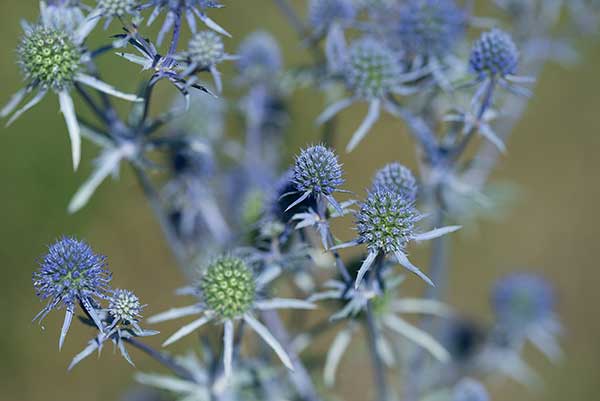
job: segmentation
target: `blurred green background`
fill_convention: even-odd
[[[489,319],[488,290],[497,277],[513,269],[528,268],[544,274],[555,283],[560,297],[559,310],[567,332],[564,341],[566,360],[555,367],[532,352],[531,362],[544,378],[546,386],[542,391],[531,391],[513,383],[492,384],[495,401],[521,400],[572,401],[597,399],[600,388],[600,333],[597,246],[599,230],[600,114],[600,45],[582,42],[582,63],[569,69],[549,65],[542,74],[539,89],[509,142],[509,151],[497,168],[494,178],[511,180],[521,188],[519,199],[505,221],[481,223],[474,235],[462,235],[453,239],[449,302],[472,317]],[[133,369],[107,348],[99,362],[86,361],[69,374],[65,369],[73,355],[83,347],[91,332],[74,325],[62,353],[56,350],[60,320],[56,313],[45,320],[45,331],[30,322],[41,306],[33,293],[30,276],[47,244],[62,234],[73,234],[87,239],[99,252],[108,255],[116,286],[135,289],[153,314],[173,302],[172,291],[184,281],[163,241],[157,224],[129,170],[124,168],[119,182],[103,184],[87,208],[75,215],[68,215],[65,208],[70,197],[89,172],[95,149],[84,147],[82,169],[73,174],[66,131],[55,97],[50,96],[39,106],[1,133],[0,172],[3,188],[0,203],[0,261],[0,305],[2,313],[0,336],[0,400],[87,400],[117,400],[132,383]],[[356,153],[343,156],[351,189],[361,194],[375,168],[387,161],[399,160],[414,166],[412,147],[400,123],[385,117]],[[213,13],[215,18],[235,35],[228,45],[231,50],[243,35],[261,26],[275,33],[290,64],[304,56],[289,26],[285,25],[270,0],[235,2],[227,9]],[[22,85],[13,51],[20,33],[19,18],[33,19],[37,14],[37,1],[0,3],[1,103]],[[301,91],[293,103],[290,154],[319,135],[311,122],[322,107],[320,99]],[[138,70],[109,55],[102,60],[106,80],[125,90],[136,90],[131,78]],[[348,400],[363,400],[371,392],[357,376],[348,374],[339,381]],[[363,109],[358,107],[359,113],[343,114],[340,143],[345,144]],[[142,370],[157,370],[153,362],[134,350],[132,355]],[[366,360],[360,353],[348,359],[342,373],[350,373]],[[166,103],[172,94],[168,89],[159,92],[158,102]],[[114,24],[105,34],[97,34],[94,40],[101,40],[118,29]],[[419,253],[416,261],[426,264],[425,251]]]

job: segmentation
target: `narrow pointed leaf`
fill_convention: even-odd
[[[233,359],[233,353],[234,331],[233,322],[229,319],[224,322],[223,350],[224,372],[224,378],[227,383],[231,376]]]
[[[61,350],[68,331],[70,327],[74,313],[74,305],[69,305],[66,310],[65,315],[65,316],[61,330],[59,341],[59,350]]]
[[[396,251],[395,255],[399,263],[404,267],[418,276],[431,286],[435,286],[431,279],[427,276],[417,267],[411,263],[405,253],[401,251]]]
[[[75,366],[84,359],[89,356],[93,353],[98,349],[98,343],[95,339],[89,342],[89,344],[83,350],[74,357],[68,367],[68,370],[73,370],[71,369]]]
[[[367,272],[375,260],[378,254],[378,252],[369,252],[367,256],[363,262],[357,274],[354,287],[358,289],[364,276]]]
[[[316,309],[316,305],[313,303],[308,301],[296,299],[273,298],[268,300],[256,301],[255,303],[256,307],[261,310],[284,309],[298,309],[309,310]]]
[[[187,316],[200,313],[203,309],[198,305],[192,305],[184,307],[177,308],[173,308],[166,311],[153,316],[147,319],[148,323],[152,324]]]
[[[462,226],[454,225],[456,226],[447,226],[431,230],[427,232],[419,234],[415,234],[413,237],[414,240],[419,241],[431,240],[456,231],[462,228]]]
[[[4,118],[14,111],[14,110],[20,103],[24,98],[28,92],[28,91],[25,87],[17,92],[10,98],[8,102],[0,111],[0,118]]]
[[[6,126],[9,126],[17,119],[23,114],[32,108],[40,102],[46,94],[48,90],[40,90],[34,97],[21,108],[13,114],[6,124]]]
[[[400,318],[389,313],[383,320],[386,325],[391,329],[397,332],[425,349],[441,362],[446,362],[450,360],[450,353],[436,340],[431,335]]]
[[[182,327],[177,331],[162,344],[163,347],[167,346],[190,334],[197,329],[211,320],[212,320],[212,316],[204,316]]]
[[[347,349],[352,339],[352,331],[349,329],[344,329],[339,332],[334,339],[327,353],[324,369],[324,381],[326,386],[331,387],[335,384],[335,378],[336,372],[342,357]]]
[[[123,93],[112,86],[92,76],[86,74],[78,73],[75,79],[80,82],[107,94],[126,100],[134,102],[143,102],[144,100],[136,95]]]
[[[282,346],[269,331],[268,329],[252,316],[249,314],[244,314],[244,320],[274,351],[285,366],[290,370],[294,370],[293,365],[289,356]]]
[[[72,158],[74,170],[77,170],[81,157],[81,141],[80,128],[76,116],[73,101],[68,92],[63,91],[58,94],[59,97],[60,109],[64,116],[70,138],[72,153]]]
[[[355,101],[351,98],[345,98],[334,103],[328,106],[318,117],[316,121],[318,125],[323,124],[328,121],[338,113],[342,110],[348,107]]]

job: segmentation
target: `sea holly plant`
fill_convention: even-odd
[[[534,83],[546,62],[574,60],[573,34],[597,30],[598,7],[592,2],[490,0],[487,8],[455,0],[308,0],[301,5],[284,0],[268,1],[298,36],[298,62],[290,66],[274,34],[261,27],[234,39],[216,19],[226,13],[239,17],[247,4],[206,0],[49,0],[40,2],[40,15],[35,23],[24,23],[24,35],[17,44],[16,61],[26,83],[0,112],[11,123],[52,92],[57,93],[71,139],[73,165],[79,165],[81,137],[99,148],[92,173],[72,198],[67,210],[73,214],[90,202],[108,176],[117,177],[120,168],[132,168],[187,284],[176,293],[196,299],[191,305],[180,307],[143,304],[132,290],[114,288],[106,259],[84,241],[66,235],[50,245],[33,276],[34,291],[45,304],[34,320],[41,321],[54,310],[65,310],[58,348],[64,348],[66,335],[77,320],[94,331],[91,340],[71,360],[70,370],[110,344],[133,366],[132,350],[140,350],[169,371],[160,373],[138,372],[135,380],[184,400],[284,400],[318,401],[335,398],[341,393],[334,379],[342,359],[365,344],[371,360],[359,369],[372,373],[369,400],[489,401],[485,382],[503,375],[528,385],[540,381],[522,351],[529,342],[553,361],[561,360],[561,325],[556,312],[555,290],[544,278],[528,273],[511,273],[491,289],[493,322],[472,324],[445,300],[451,267],[447,253],[449,237],[467,251],[471,244],[459,234],[481,216],[481,210],[494,211],[503,198],[490,176],[502,153],[510,156],[508,136],[535,92]],[[414,160],[396,154],[393,161],[367,154],[347,168],[339,144],[358,154],[366,134],[375,133],[382,110],[404,127],[416,147]],[[142,68],[128,78],[139,82],[139,93],[129,95],[107,84],[96,61],[100,56],[120,67],[128,61]],[[147,325],[185,318],[190,320],[163,340],[163,345],[199,341],[188,353],[175,355],[147,344],[146,337],[160,335]],[[297,112],[308,90],[324,96],[324,111],[318,116]],[[366,116],[353,133],[340,129],[357,104],[367,105]],[[174,101],[156,103],[155,88],[164,82]],[[428,265],[411,251],[419,244],[430,253]],[[422,296],[400,282],[428,283]],[[357,171],[373,178],[364,190],[357,186]],[[104,42],[97,48],[88,48],[86,38],[97,34]],[[344,243],[344,226],[355,229],[355,238]],[[156,36],[146,28],[160,18],[163,22]],[[494,7],[490,15],[477,15],[476,10]],[[150,307],[165,311],[146,319]],[[397,264],[413,273],[399,276]],[[300,122],[317,121],[312,131]],[[332,341],[319,341],[330,330]],[[131,102],[114,104],[114,96]],[[220,68],[230,60],[234,69]],[[388,149],[398,148],[391,137]]]

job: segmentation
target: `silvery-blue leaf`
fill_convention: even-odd
[[[190,334],[203,325],[212,320],[212,316],[206,316],[206,315],[182,327],[167,339],[162,345],[164,347],[169,345]]]
[[[95,339],[91,341],[90,341],[86,348],[76,355],[73,359],[68,367],[68,370],[70,370],[80,362],[91,354],[98,349],[98,343]]]
[[[346,148],[346,152],[350,152],[356,148],[356,147],[362,140],[367,134],[375,123],[379,118],[381,106],[381,102],[378,98],[374,100],[370,101],[368,110],[367,114],[361,124],[352,136],[352,137]]]
[[[435,229],[429,231],[424,233],[416,234],[413,237],[414,240],[419,241],[431,240],[456,231],[462,228],[462,226],[456,226],[447,226]]]
[[[269,331],[268,329],[252,316],[247,313],[244,316],[244,320],[273,350],[277,355],[284,365],[290,370],[294,370],[293,365],[289,356],[281,345]]]
[[[425,349],[441,362],[446,362],[450,360],[450,355],[446,349],[436,340],[429,334],[394,315],[388,314],[383,318],[383,322],[391,329],[397,332]]]
[[[347,349],[352,339],[353,331],[351,328],[346,328],[337,333],[327,353],[324,369],[324,381],[326,386],[331,387],[335,384],[335,378],[336,372],[342,357]]]
[[[187,316],[200,313],[204,310],[200,305],[192,305],[184,307],[173,308],[166,311],[153,316],[147,319],[148,323],[152,324]]]

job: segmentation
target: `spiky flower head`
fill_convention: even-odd
[[[384,97],[383,96],[393,90],[397,83],[398,76],[400,73],[399,65],[394,53],[380,42],[370,38],[363,38],[352,43],[349,51],[344,70],[347,83],[351,89],[360,97],[367,100]]]
[[[257,80],[270,79],[281,71],[282,63],[282,59],[280,49],[275,39],[269,33],[262,31],[257,31],[246,37],[241,43],[237,53],[238,58],[237,63],[237,67],[244,79],[252,81]]]
[[[554,312],[554,305],[555,299],[552,287],[547,281],[540,277],[532,274],[522,273],[517,273],[507,276],[496,283],[492,296],[492,303],[498,322],[506,328],[513,330],[522,330],[533,325],[552,319]]]
[[[31,84],[59,91],[69,88],[73,83],[75,77],[81,66],[82,51],[75,43],[70,35],[62,30],[40,25],[28,28],[17,49],[18,63],[25,77]]]
[[[137,323],[141,316],[141,312],[143,308],[137,296],[131,291],[123,289],[115,289],[113,292],[109,300],[108,313],[116,320],[126,324],[133,323]]]
[[[414,225],[418,215],[412,201],[406,197],[384,188],[378,188],[368,194],[367,198],[362,204],[356,216],[356,226],[358,233],[358,243],[365,243],[371,252],[381,251],[387,254],[392,254],[403,250],[414,233]]]
[[[249,310],[255,298],[256,292],[256,288],[255,279],[253,273],[246,263],[240,258],[229,256],[224,256],[217,259],[209,265],[201,280],[200,285],[204,301],[209,309],[218,315],[221,319],[230,319],[239,317]]]
[[[311,208],[317,211],[317,206],[316,199],[313,195],[309,196],[301,202],[290,208],[289,207],[297,200],[293,197],[285,195],[298,191],[297,186],[294,180],[294,173],[291,168],[282,175],[276,184],[269,202],[270,208],[269,213],[278,220],[284,223],[289,223],[294,215],[300,213],[308,211]]]
[[[97,7],[102,16],[109,17],[114,17],[121,18],[127,15],[135,14],[138,4],[138,0],[97,0]]]
[[[344,181],[342,177],[342,168],[335,153],[331,150],[321,145],[317,145],[302,150],[300,154],[296,158],[293,174],[293,179],[298,191],[303,192],[309,192],[315,195],[321,195],[330,196]]]
[[[212,66],[222,61],[225,54],[223,41],[221,36],[214,31],[204,30],[194,34],[190,40],[188,47],[188,54],[191,60],[201,66]]]
[[[44,26],[65,30],[72,32],[84,22],[86,18],[84,14],[79,0],[48,0],[40,3],[41,11],[41,20]]]
[[[453,0],[410,0],[401,7],[396,32],[404,49],[413,55],[442,56],[450,51],[465,32],[466,14]]]
[[[481,78],[497,76],[503,77],[509,75],[514,75],[518,66],[519,53],[517,48],[510,35],[499,29],[495,29],[483,33],[475,43],[472,49],[469,62],[471,70]]]
[[[415,202],[418,189],[416,180],[410,169],[397,162],[393,162],[388,164],[379,170],[378,170],[373,179],[372,184],[372,189],[383,188],[401,195]]]
[[[308,17],[310,25],[318,30],[325,29],[335,22],[343,24],[348,23],[353,21],[357,14],[355,6],[351,0],[312,0],[309,2]]]
[[[49,247],[48,252],[40,263],[40,268],[33,275],[33,283],[37,296],[43,300],[50,299],[48,310],[62,305],[71,306],[78,300],[99,297],[103,297],[108,288],[111,277],[110,273],[106,268],[106,257],[95,254],[88,244],[71,237],[63,237]]]

